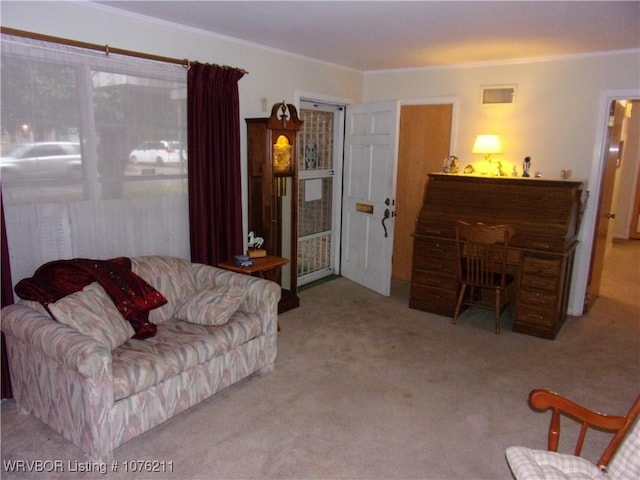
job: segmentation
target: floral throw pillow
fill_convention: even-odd
[[[115,349],[134,335],[135,331],[129,322],[122,316],[109,296],[99,283],[93,282],[82,290],[66,296],[55,302],[49,304],[48,308],[55,320],[72,328],[94,339],[111,350]]]
[[[192,294],[180,308],[177,314],[178,319],[192,323],[204,325],[224,325],[237,310],[246,298],[247,292],[244,287],[229,285],[218,287],[201,289]]]

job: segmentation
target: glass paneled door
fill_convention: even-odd
[[[298,214],[298,285],[301,286],[330,275],[337,274],[339,261],[341,173],[344,124],[344,106],[314,102],[301,101],[300,118],[303,122],[302,128],[298,134],[298,151],[297,158],[299,163]]]

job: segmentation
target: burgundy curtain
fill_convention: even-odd
[[[214,265],[242,252],[243,244],[240,154],[240,126],[238,82],[245,73],[241,70],[221,66],[192,63],[188,72],[187,89],[188,165],[189,212],[191,261],[200,263]]]
[[[7,241],[2,194],[2,188],[0,183],[0,211],[1,233],[0,243],[1,249],[1,306],[3,307],[14,303],[11,274],[9,255]],[[3,332],[0,336],[1,364],[1,398],[10,398],[13,396],[7,358],[4,335]]]

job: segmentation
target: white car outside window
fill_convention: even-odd
[[[182,160],[186,160],[186,153],[181,147],[179,142],[175,141],[168,141],[162,140],[160,141],[149,141],[145,142],[140,145],[130,153],[129,158],[130,162],[134,164],[141,163],[150,163],[158,165],[162,165],[168,163],[178,163]]]
[[[54,177],[82,178],[82,164],[80,144],[75,142],[35,142],[37,143],[17,144],[0,159],[1,176],[7,180],[29,177],[47,178]]]

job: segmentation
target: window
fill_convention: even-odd
[[[0,167],[9,248],[14,282],[31,274],[40,264],[54,259],[77,257],[102,258],[148,254],[169,254],[188,258],[187,164],[186,137],[186,71],[182,66],[110,54],[2,34],[1,68]]]

